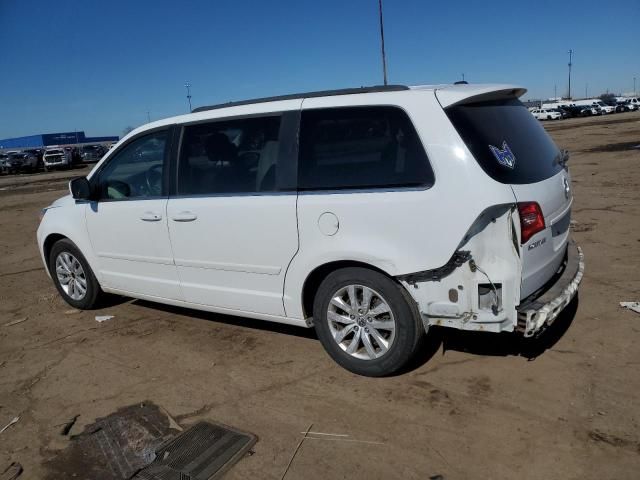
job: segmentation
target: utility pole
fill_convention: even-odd
[[[187,82],[187,83],[184,85],[187,90],[187,96],[189,108],[189,112],[190,114],[192,110],[191,99],[192,98],[190,92],[191,84]]]
[[[384,85],[387,85],[387,73],[386,58],[385,49],[384,34],[383,19],[382,0],[378,0],[379,6],[379,18],[380,24],[381,46],[382,59],[383,69],[383,75]]]
[[[572,58],[572,54],[573,52],[571,48],[568,53],[569,53],[568,74],[568,99],[571,99],[571,76]]]

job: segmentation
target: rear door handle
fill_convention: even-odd
[[[162,215],[149,211],[145,211],[140,217],[140,219],[144,221],[151,222],[159,221],[162,219]]]
[[[197,215],[195,213],[188,211],[183,211],[176,214],[172,217],[172,220],[178,222],[189,222],[193,221],[197,219]]]

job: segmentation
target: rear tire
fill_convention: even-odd
[[[373,377],[387,376],[396,373],[408,364],[418,351],[425,334],[416,303],[402,286],[383,274],[369,269],[352,267],[337,270],[326,277],[316,292],[313,308],[315,329],[320,340],[327,353],[342,367],[356,374]]]
[[[86,310],[95,308],[105,295],[102,291],[94,274],[85,258],[73,242],[67,239],[61,239],[52,246],[49,257],[49,270],[55,286],[62,297],[67,303],[75,308]]]

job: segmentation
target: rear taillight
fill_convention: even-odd
[[[545,223],[543,214],[539,205],[537,202],[521,202],[517,204],[520,218],[521,232],[521,243],[524,244],[535,234],[545,229]]]

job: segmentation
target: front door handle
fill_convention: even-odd
[[[159,221],[162,219],[162,215],[150,211],[146,211],[141,215],[140,219],[144,221],[151,222]]]
[[[183,211],[176,214],[172,217],[172,220],[178,222],[189,222],[193,221],[197,219],[197,215],[195,213],[188,211]]]

